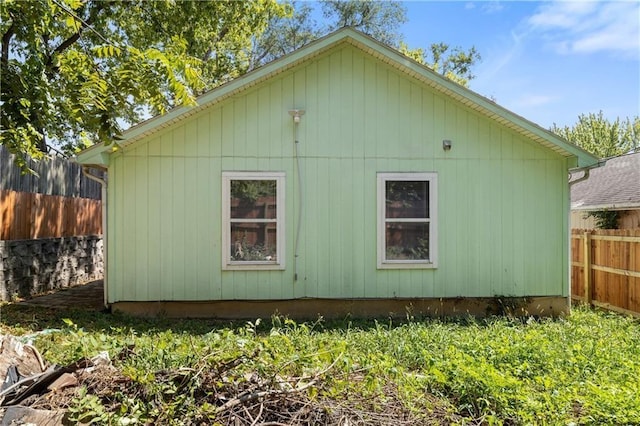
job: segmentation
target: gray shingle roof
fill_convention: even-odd
[[[571,186],[571,210],[619,209],[619,210],[640,208],[640,152],[609,159],[604,166],[591,170],[588,178]]]

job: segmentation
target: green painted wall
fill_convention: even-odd
[[[568,295],[568,215],[567,160],[422,85],[350,45],[345,45],[209,108],[174,127],[137,142],[113,155],[109,170],[109,302],[163,300],[280,299],[307,297],[340,298]],[[221,271],[221,172],[231,170],[286,172],[286,271]],[[439,232],[439,266],[432,270],[376,270],[376,172],[429,171],[438,172]],[[293,122],[287,111],[293,108],[306,109],[299,128],[304,204],[298,280],[294,282],[294,245],[297,196]],[[453,140],[453,149],[446,153],[441,146],[443,138]]]

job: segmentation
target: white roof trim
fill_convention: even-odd
[[[258,84],[278,74],[282,73],[331,49],[344,43],[348,43],[358,48],[428,86],[460,102],[469,108],[505,126],[566,157],[577,157],[579,168],[597,163],[597,158],[575,145],[532,122],[510,111],[490,100],[444,77],[425,66],[378,42],[370,37],[351,28],[343,28],[313,42],[294,52],[269,63],[238,78],[224,84],[197,98],[198,105],[194,107],[178,107],[161,116],[156,116],[129,129],[123,133],[118,145],[125,147],[147,136],[162,130],[234,95]]]

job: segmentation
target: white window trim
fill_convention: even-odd
[[[285,200],[285,172],[259,172],[237,171],[222,172],[222,270],[285,270],[285,211],[286,207]],[[231,213],[230,196],[230,182],[237,179],[246,180],[276,180],[276,208],[277,212],[276,225],[277,244],[275,261],[233,261],[231,258],[230,235]]]
[[[394,173],[377,173],[377,262],[378,269],[430,269],[437,268],[438,250],[437,244],[438,240],[438,225],[437,214],[438,210],[437,201],[437,191],[438,185],[436,172],[396,172]],[[390,181],[429,181],[429,211],[430,217],[424,221],[430,223],[429,230],[429,260],[386,260],[386,240],[385,235],[386,195],[385,182]],[[414,223],[417,220],[411,219],[410,222]]]

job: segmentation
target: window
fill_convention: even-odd
[[[378,173],[377,178],[378,206],[378,268],[435,268],[437,264],[437,177],[436,173]]]
[[[284,195],[284,173],[278,172],[223,172],[222,178],[223,216],[222,230],[223,238],[223,269],[284,269],[284,212],[285,208]]]

